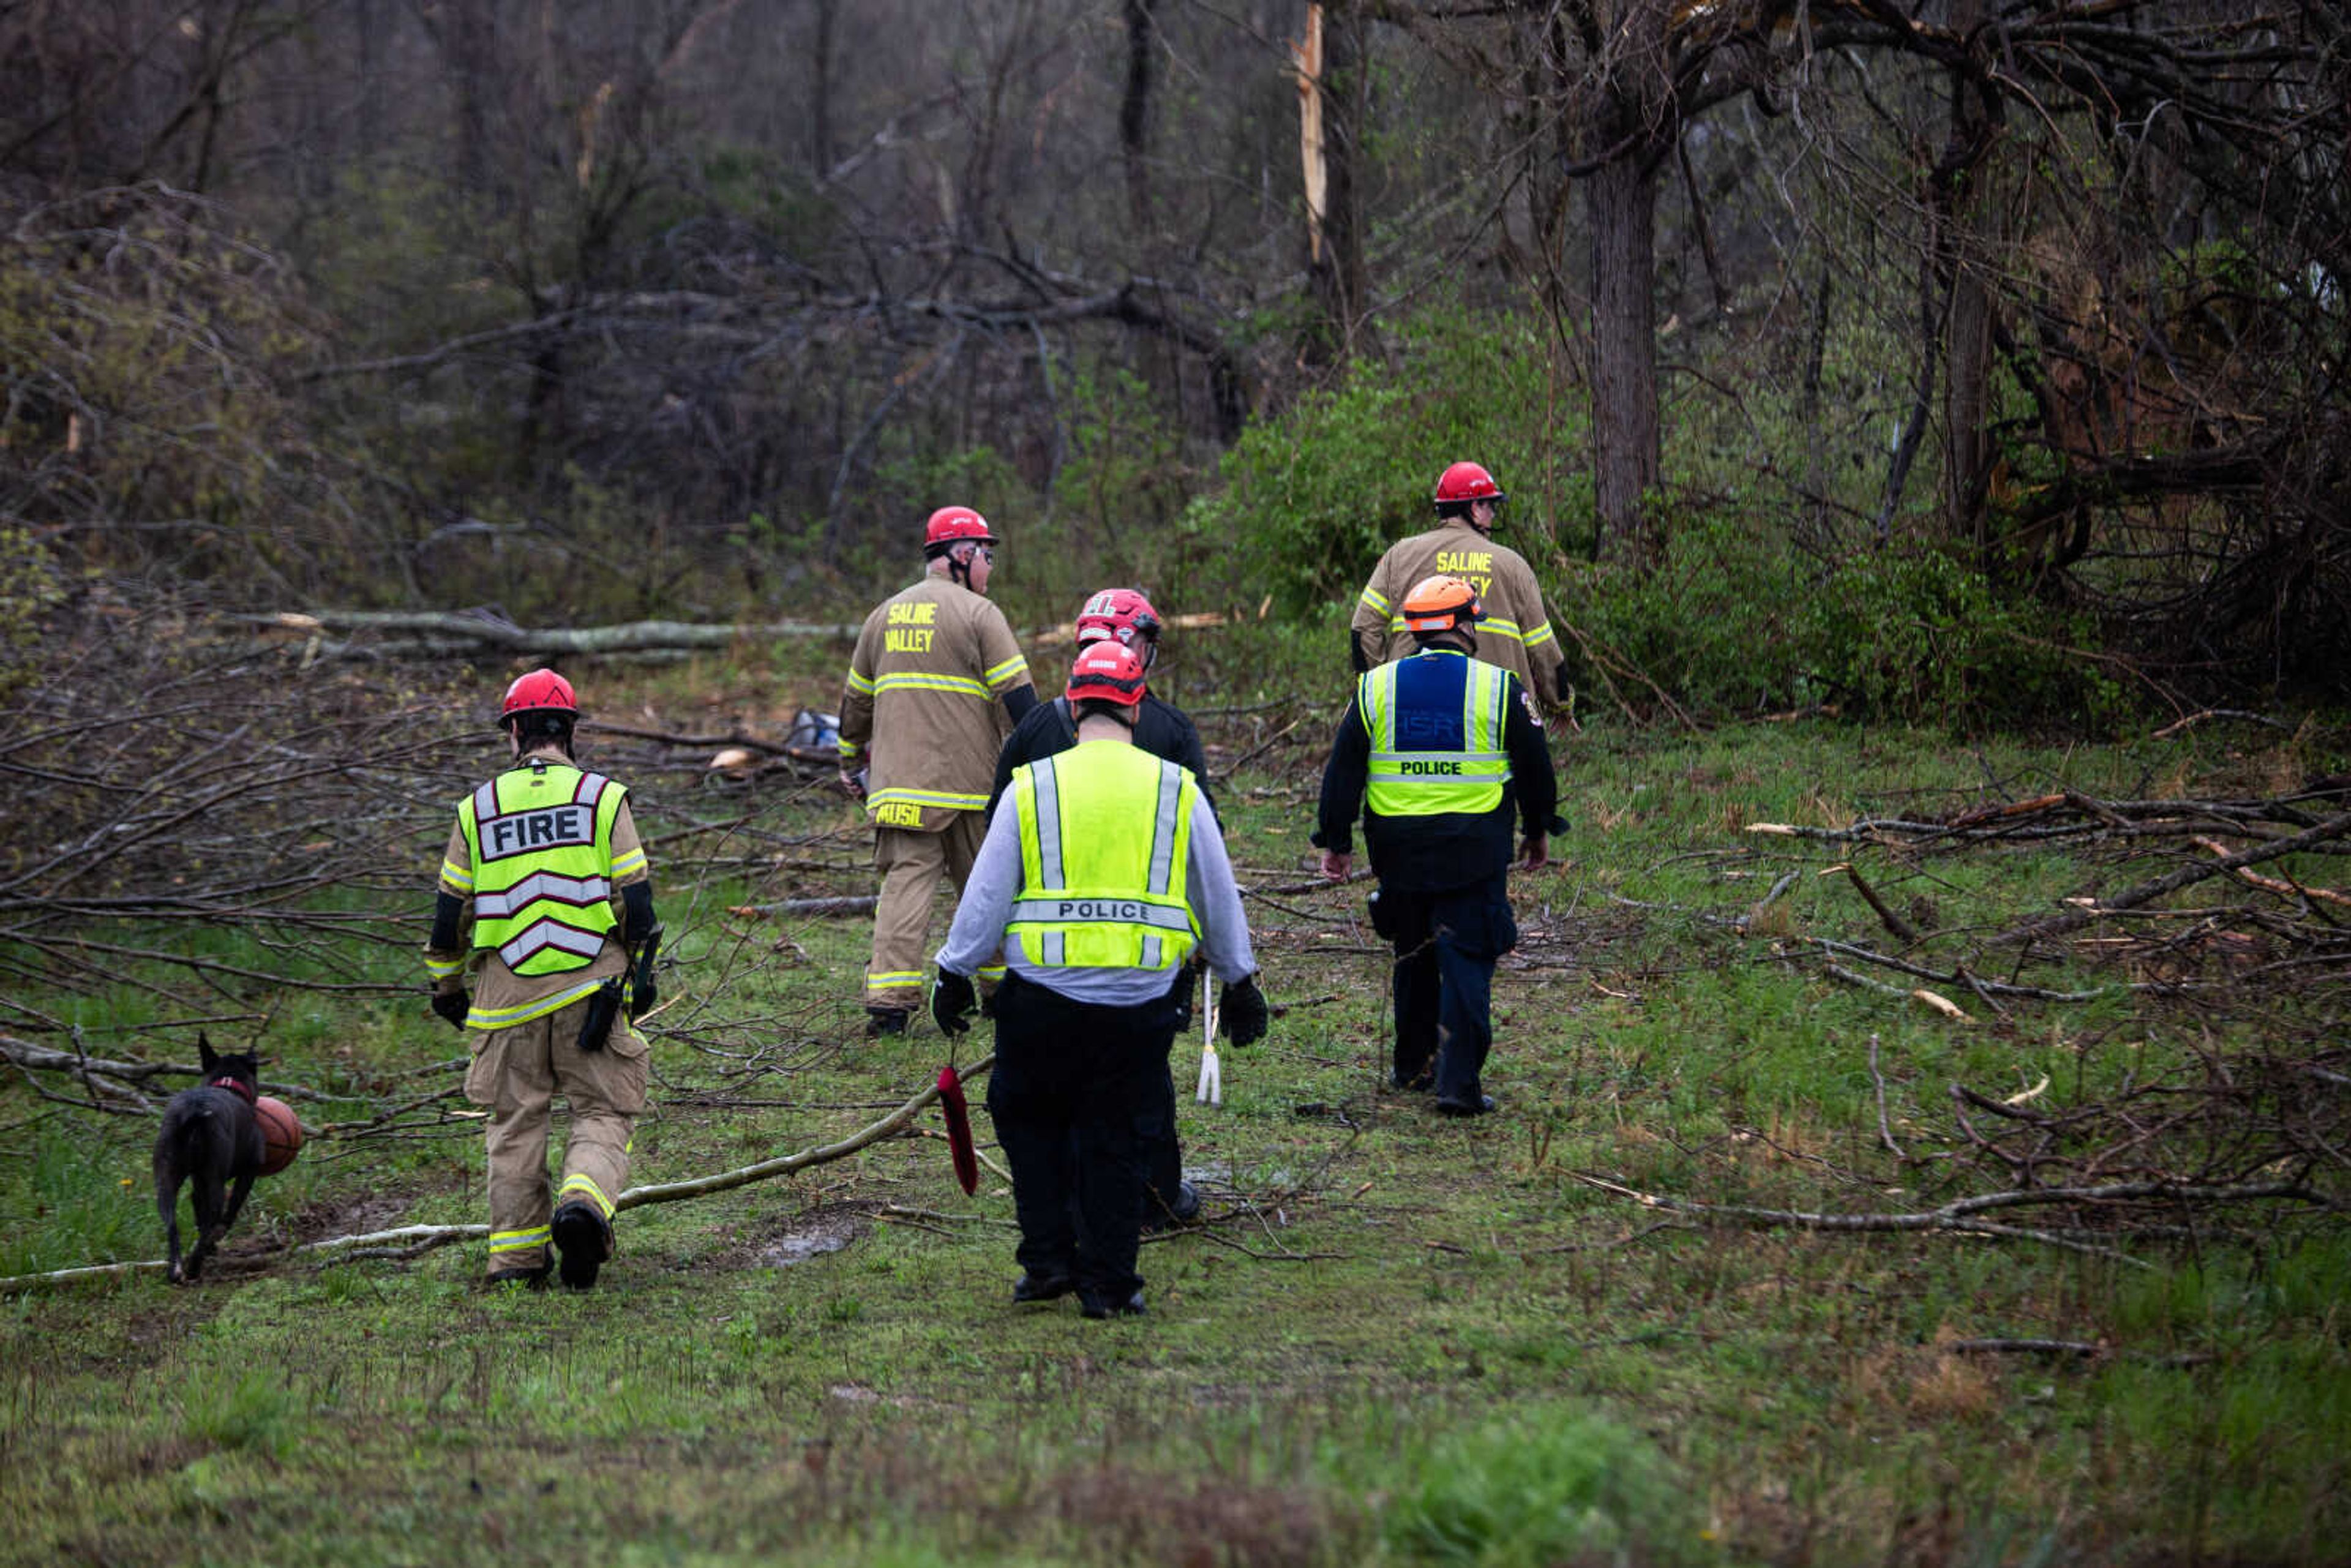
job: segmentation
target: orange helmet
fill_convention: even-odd
[[[1098,591],[1086,601],[1075,621],[1076,639],[1081,645],[1109,637],[1134,650],[1146,670],[1152,663],[1162,622],[1151,604],[1138,590],[1113,589]]]
[[[1406,629],[1416,632],[1437,632],[1474,626],[1483,612],[1475,591],[1467,581],[1453,576],[1431,576],[1415,586],[1405,597],[1399,609]]]
[[[1084,700],[1103,701],[1125,707],[1139,705],[1146,692],[1144,664],[1134,651],[1112,638],[1104,637],[1081,647],[1073,664],[1065,695],[1073,703]]]
[[[1454,513],[1466,515],[1469,503],[1481,500],[1492,502],[1499,507],[1508,498],[1487,469],[1479,464],[1465,461],[1453,464],[1443,472],[1437,485],[1433,498],[1436,508],[1440,515]]]
[[[531,712],[551,712],[577,718],[575,692],[567,679],[550,669],[538,669],[520,676],[510,685],[502,702],[500,719],[503,723]]]
[[[935,509],[926,521],[925,554],[931,557],[966,539],[992,547],[1000,542],[985,518],[973,508],[961,506],[947,506]]]

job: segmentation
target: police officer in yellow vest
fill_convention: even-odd
[[[560,1254],[560,1279],[576,1290],[591,1287],[611,1249],[613,1202],[626,1186],[632,1121],[645,1103],[648,1045],[629,1025],[655,1001],[650,983],[632,986],[624,1019],[617,1016],[629,954],[655,929],[648,866],[622,785],[576,766],[571,754],[577,704],[569,681],[545,669],[517,679],[501,706],[515,765],[461,800],[441,872],[426,964],[434,979],[434,1011],[466,1032],[473,1058],[465,1082],[468,1099],[491,1110],[486,1137],[491,1226],[488,1278],[493,1283],[543,1283],[550,1241]],[[547,1153],[552,1098],[561,1092],[572,1120],[551,1215]]]
[[[1362,674],[1322,776],[1317,832],[1325,876],[1343,882],[1351,870],[1353,821],[1363,806],[1368,851],[1380,883],[1374,904],[1374,925],[1396,949],[1393,980],[1396,1035],[1391,1083],[1400,1090],[1434,1087],[1440,1113],[1476,1116],[1495,1108],[1480,1076],[1490,1045],[1490,982],[1495,963],[1518,937],[1506,891],[1514,815],[1523,826],[1521,862],[1530,871],[1547,864],[1546,837],[1566,827],[1556,816],[1557,788],[1541,725],[1514,674],[1473,657],[1480,604],[1474,590],[1460,579],[1439,576],[1417,583],[1399,607],[1418,653]]]
[[[1012,1291],[1015,1302],[1050,1301],[1075,1291],[1088,1319],[1142,1313],[1142,1280],[1135,1271],[1150,1150],[1165,1134],[1167,1065],[1188,958],[1197,944],[1223,984],[1222,1012],[1236,1046],[1262,1039],[1268,1017],[1238,891],[1221,835],[1192,772],[1132,745],[1133,716],[1144,694],[1144,670],[1135,652],[1108,638],[1080,650],[1066,690],[1078,730],[1074,747],[1017,768],[983,842],[938,962],[931,1009],[943,1032],[961,1033],[977,998],[972,977],[1001,945],[1009,971],[995,995],[996,1055],[987,1103],[1012,1173],[1023,1274]]]

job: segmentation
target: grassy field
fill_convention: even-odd
[[[2339,1044],[2340,988],[2231,982],[2226,946],[2048,946],[2010,977],[2080,999],[1953,995],[1962,1023],[1900,994],[1828,977],[1810,936],[1895,946],[1835,865],[1851,860],[1941,957],[2119,879],[2096,846],[2002,843],[1935,853],[1749,833],[1752,821],[1830,828],[1868,814],[1922,818],[2068,789],[2105,799],[2270,794],[2340,757],[2215,727],[2105,747],[1990,745],[1798,720],[1680,737],[1597,724],[1562,754],[1571,832],[1550,872],[1512,878],[1524,943],[1497,977],[1496,1116],[1461,1125],[1385,1092],[1385,967],[1353,889],[1263,893],[1249,907],[1279,1019],[1261,1047],[1226,1052],[1224,1107],[1183,1106],[1182,1134],[1209,1222],[1148,1244],[1149,1317],[1084,1323],[1073,1304],[1013,1309],[1009,1192],[991,1176],[966,1200],[935,1137],[898,1137],[794,1177],[623,1215],[620,1254],[590,1294],[485,1292],[477,1246],[325,1265],[280,1256],[284,1243],[405,1224],[482,1221],[480,1127],[453,1098],[455,1039],[422,1005],[290,990],[267,1002],[267,1078],[323,1092],[303,1113],[329,1133],[258,1192],[217,1280],[175,1291],[153,1276],[0,1295],[0,1560],[30,1563],[2131,1563],[2342,1562],[2351,1535],[2351,1242],[2299,1202],[2183,1215],[2168,1237],[1830,1233],[1656,1207],[1625,1194],[1837,1214],[1917,1211],[1996,1186],[1957,1124],[1953,1084],[2053,1114],[2239,1058]],[[929,1082],[945,1052],[931,1029],[877,1046],[857,1038],[864,922],[729,914],[792,894],[860,891],[861,833],[839,800],[778,781],[727,788],[680,767],[639,785],[675,958],[655,1024],[656,1102],[636,1134],[634,1181],[672,1181],[820,1144],[872,1122]],[[16,1073],[0,1092],[0,1275],[159,1255],[143,1118],[74,1110]],[[1302,882],[1325,717],[1239,697],[1207,721],[1242,882],[1267,891]],[[190,1058],[201,1002],[129,993],[45,1002],[83,1026],[91,1054]],[[819,674],[783,671],[712,695],[691,673],[646,681],[632,705],[681,724],[720,708],[769,717],[826,691]],[[418,844],[418,921],[438,837]]]

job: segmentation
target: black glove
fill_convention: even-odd
[[[463,987],[451,990],[435,992],[431,998],[431,1006],[436,1014],[461,1030],[465,1028],[470,1007],[470,998],[466,990]]]
[[[1237,1047],[1245,1047],[1262,1040],[1267,1032],[1270,1015],[1269,1004],[1252,976],[1239,983],[1226,983],[1221,989],[1219,998],[1219,1014],[1230,1042]]]
[[[977,1006],[977,997],[971,978],[942,968],[938,972],[931,995],[931,1011],[935,1021],[943,1033],[952,1037],[967,1032],[970,1027],[967,1016]]]
[[[651,977],[634,982],[632,988],[628,1014],[630,1021],[633,1022],[655,1006],[658,1000],[658,988]]]

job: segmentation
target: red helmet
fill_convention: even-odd
[[[550,669],[538,669],[515,679],[506,693],[501,708],[501,723],[532,712],[551,712],[577,717],[575,692],[567,679]]]
[[[1451,507],[1466,511],[1467,504],[1477,500],[1489,500],[1499,505],[1508,499],[1488,470],[1479,464],[1465,461],[1453,464],[1443,472],[1436,486],[1434,502],[1440,514]]]
[[[1065,694],[1071,701],[1099,700],[1127,707],[1140,704],[1144,695],[1146,683],[1143,662],[1130,648],[1113,639],[1104,637],[1081,647],[1074,662]]]
[[[1135,651],[1147,670],[1153,660],[1162,622],[1151,604],[1138,590],[1113,589],[1098,591],[1086,601],[1075,621],[1076,639],[1081,645],[1109,637]]]
[[[1482,613],[1478,595],[1468,582],[1453,576],[1435,576],[1423,580],[1405,595],[1400,608],[1405,628],[1416,632],[1439,632],[1464,626],[1473,626]]]
[[[936,554],[961,541],[969,540],[991,546],[1000,542],[982,516],[969,507],[947,506],[936,509],[928,519],[925,531],[925,550],[926,556]]]

